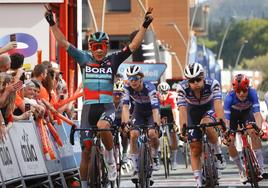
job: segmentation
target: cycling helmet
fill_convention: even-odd
[[[92,34],[91,34],[88,42],[91,43],[97,42],[95,43],[106,42],[108,45],[109,39],[109,38],[107,34],[103,32],[96,32]]]
[[[170,88],[169,84],[165,82],[161,82],[158,86],[157,88],[159,92],[166,92],[170,90]]]
[[[239,74],[235,76],[232,83],[234,91],[243,90],[247,90],[249,87],[249,80],[246,75],[242,74]]]
[[[189,79],[197,77],[201,74],[204,73],[204,70],[202,65],[198,63],[191,63],[193,64],[189,64],[185,67],[184,72],[184,76]]]
[[[118,91],[123,92],[124,90],[124,82],[123,81],[119,81],[115,83],[114,84],[114,88],[113,89],[114,91]]]
[[[142,74],[140,66],[134,65],[131,66],[126,69],[126,73],[127,77],[138,75],[142,76],[143,78],[143,72]]]

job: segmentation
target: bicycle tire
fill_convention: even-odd
[[[148,157],[148,151],[147,151],[148,149],[146,145],[147,144],[142,143],[141,145],[140,154],[140,159],[139,163],[140,161],[139,170],[139,184],[141,188],[145,188],[149,187],[148,168],[147,170],[149,164]]]
[[[170,173],[170,162],[169,151],[170,153],[169,149],[169,145],[166,145],[166,149],[167,153],[166,155],[167,157],[166,161],[167,159],[166,163],[167,161],[167,174],[169,177]]]
[[[167,165],[168,161],[167,157],[168,159],[167,154],[168,156],[167,152],[166,143],[165,145],[166,141],[163,137],[162,149],[163,155],[162,154],[163,158],[162,159],[164,168],[165,176],[166,180],[168,176],[168,168],[167,170],[168,167],[168,163]]]
[[[204,163],[203,168],[204,166],[204,172],[206,187],[208,187],[212,188],[217,186],[218,182],[218,175],[216,167],[214,158],[214,154],[213,154],[211,149],[208,144],[205,144],[204,148]]]
[[[188,169],[189,162],[188,149],[188,144],[186,143],[185,142],[183,146],[183,150],[182,154],[183,152],[183,157],[185,164],[185,168]]]
[[[121,176],[121,163],[122,165],[121,154],[120,147],[121,146],[117,145],[115,147],[114,153],[115,151],[115,156],[117,167],[117,175],[116,182],[117,188],[120,188]]]
[[[100,160],[100,156],[98,155],[96,146],[92,146],[91,151],[90,164],[90,168],[88,168],[88,172],[90,181],[90,187],[101,187],[101,177]]]
[[[250,185],[256,188],[259,188],[258,181],[257,173],[256,172],[252,161],[252,157],[250,153],[250,149],[249,148],[245,148],[244,150],[246,169],[247,169],[249,182],[252,184]]]

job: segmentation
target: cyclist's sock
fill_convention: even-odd
[[[177,157],[177,154],[178,150],[172,150],[172,151],[171,155],[172,153],[171,159],[172,157],[172,162],[176,162],[177,160],[176,161]]]
[[[133,165],[134,171],[138,171],[138,166],[137,162],[139,154],[130,154],[130,157],[133,163]]]
[[[89,188],[88,183],[87,181],[81,181],[81,188]]]
[[[234,162],[237,166],[239,170],[239,172],[243,172],[244,170],[244,169],[241,162],[239,155],[235,157],[231,157]]]
[[[262,151],[261,149],[256,149],[258,150],[254,150],[258,163],[262,174],[263,172],[264,174],[265,169],[264,171],[264,160],[263,156]]]
[[[201,170],[195,170],[194,172],[193,170],[194,176],[194,177],[197,183],[197,187],[201,187],[202,185],[202,175]]]
[[[106,156],[106,162],[109,164],[111,164],[115,162],[114,157],[114,152],[112,148],[110,151],[106,150],[106,154],[107,158]]]

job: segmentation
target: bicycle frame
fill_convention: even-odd
[[[258,184],[258,176],[261,175],[260,172],[259,164],[258,163],[255,155],[253,151],[251,146],[248,141],[248,135],[249,137],[247,130],[251,129],[255,129],[256,133],[257,132],[259,131],[255,123],[249,123],[253,126],[252,127],[248,127],[243,124],[239,124],[238,122],[238,129],[235,131],[231,130],[228,134],[233,134],[237,132],[241,134],[242,144],[243,162],[245,169],[246,173],[246,177],[247,175],[249,181],[253,187],[259,187]]]

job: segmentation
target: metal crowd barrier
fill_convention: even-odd
[[[61,125],[54,125],[63,143],[63,147],[59,148],[54,141],[49,131],[48,132],[49,138],[52,142],[52,146],[56,156],[56,160],[47,160],[42,151],[41,141],[38,130],[34,121],[30,121],[22,121],[14,122],[12,127],[8,131],[7,137],[4,141],[0,143],[0,185],[4,188],[14,184],[18,187],[37,187],[42,184],[52,188],[57,184],[64,188],[67,188],[66,179],[79,176],[79,169],[81,150],[79,142],[79,135],[76,135],[74,146],[70,145],[69,138],[70,126],[65,124]],[[27,181],[36,179],[40,180],[37,185],[27,186]]]

